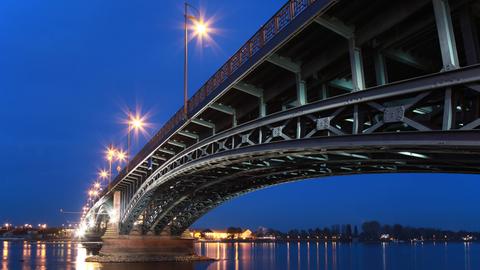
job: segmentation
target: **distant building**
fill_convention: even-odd
[[[242,229],[237,231],[233,231],[225,229],[226,230],[209,229],[205,229],[207,230],[192,230],[190,234],[193,238],[203,240],[226,240],[230,239],[235,240],[246,240],[253,239],[253,233],[251,230],[247,229]]]

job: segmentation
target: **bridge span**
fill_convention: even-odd
[[[88,212],[85,223],[92,224],[89,229],[105,234],[104,239],[117,239],[127,236],[179,236],[202,215],[223,202],[239,195],[266,187],[292,181],[337,175],[410,172],[449,173],[480,173],[480,51],[479,46],[480,0],[453,1],[443,0],[290,0],[226,62],[189,100],[186,115],[183,106],[130,162]]]

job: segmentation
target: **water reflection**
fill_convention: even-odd
[[[465,243],[464,242],[464,246],[465,262],[465,270],[469,270],[473,269],[471,267],[470,250],[471,243],[469,242]]]
[[[6,270],[8,269],[8,265],[9,249],[9,242],[7,241],[3,241],[3,245],[2,260],[2,270]]]
[[[379,269],[385,270],[410,269],[422,270],[453,269],[462,269],[467,270],[480,269],[480,260],[474,255],[480,253],[480,244],[476,243],[410,244],[371,244],[367,245],[359,244],[327,243],[311,241],[307,242],[275,243],[196,243],[196,250],[198,254],[218,259],[212,263],[157,263],[135,264],[108,264],[86,263],[85,258],[90,255],[83,245],[72,242],[61,242],[53,243],[41,241],[37,242],[21,241],[1,241],[1,270],[15,269],[30,270],[34,269],[85,270],[148,270],[152,269],[207,270],[236,270],[259,269],[297,270],[310,269],[324,270]]]
[[[382,243],[382,260],[383,270],[386,270],[387,269],[386,254],[386,247],[387,243],[383,242],[385,243]]]

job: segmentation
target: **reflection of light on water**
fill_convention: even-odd
[[[297,269],[301,269],[301,246],[299,241],[297,244]]]
[[[333,270],[337,269],[337,242],[332,242],[332,268]]]
[[[3,241],[3,248],[2,265],[2,270],[8,270],[8,265],[9,247],[9,242],[7,241]]]
[[[386,243],[384,242],[382,242],[382,255],[383,269],[385,270],[387,269],[386,254]]]
[[[66,257],[67,262],[72,262],[72,253],[71,242],[68,242],[67,245],[67,259]]]
[[[320,255],[319,248],[319,244],[317,241],[316,246],[316,256],[317,266],[317,270],[321,269],[320,268]]]
[[[77,256],[75,260],[75,269],[78,270],[91,270],[100,269],[100,264],[96,263],[89,263],[85,262],[85,261],[87,257],[87,252],[86,248],[81,245],[83,244],[77,244],[76,246],[76,250]],[[70,245],[71,244],[67,245],[70,246]]]
[[[238,243],[237,241],[234,245],[235,253],[235,270],[239,270],[239,252]]]
[[[290,268],[290,244],[291,243],[287,242],[287,269],[289,270]]]
[[[254,258],[253,258],[252,254],[253,250],[252,249],[252,244],[248,243],[240,243],[240,250],[242,255],[241,258],[243,267],[241,268],[246,269],[251,269],[250,264],[253,263]]]
[[[471,266],[470,253],[470,242],[464,242],[464,246],[465,262],[465,270],[471,270]]]
[[[307,242],[307,269],[310,269],[310,242]]]
[[[29,242],[25,241],[23,243],[23,254],[24,260],[31,256],[31,244]]]
[[[271,250],[270,257],[271,255],[271,262],[272,268],[275,268],[276,260],[275,262],[276,254],[276,243],[274,242],[272,243],[270,243],[268,248]]]
[[[36,245],[37,243],[36,260],[39,262],[36,262],[40,265],[40,269],[46,269],[46,260],[47,262],[46,253],[46,244],[43,242],[37,241]]]
[[[9,249],[9,242],[7,241],[3,241],[3,260],[7,260],[8,259]]]
[[[325,253],[324,254],[325,265],[325,269],[328,269],[328,244],[326,241],[324,244]]]

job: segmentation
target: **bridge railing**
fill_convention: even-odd
[[[193,115],[201,109],[204,103],[217,88],[261,49],[274,37],[288,25],[300,14],[315,2],[321,0],[290,0],[271,18],[211,77],[188,101],[188,116]],[[170,135],[186,121],[183,105],[165,124],[130,162],[118,174],[110,187],[120,181],[128,174],[128,170],[134,167],[148,157],[162,141],[166,140]]]

